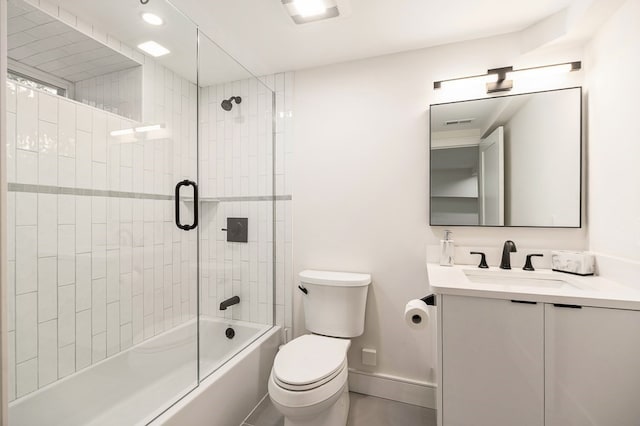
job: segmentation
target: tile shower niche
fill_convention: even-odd
[[[140,62],[111,47],[115,42],[106,35],[104,44],[55,17],[20,0],[9,0],[8,5],[8,65],[9,83],[17,86],[18,90],[26,91],[34,89],[40,92],[67,98],[136,121],[141,121],[142,97],[142,67]]]

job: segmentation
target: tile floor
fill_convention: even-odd
[[[348,426],[436,426],[436,414],[435,410],[366,395],[350,392],[350,409],[348,421]],[[284,420],[267,397],[246,420],[242,426],[283,426]]]

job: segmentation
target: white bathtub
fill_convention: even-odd
[[[255,376],[247,380],[255,389],[256,402],[246,401],[248,407],[230,423],[213,423],[208,419],[207,425],[221,425],[239,424],[265,393],[268,374],[262,371],[269,357],[269,369],[280,341],[279,328],[237,321],[204,318],[200,320],[201,345],[201,378],[218,369],[197,386],[197,365],[196,324],[194,320],[168,331],[17,400],[9,404],[9,419],[12,426],[22,425],[107,426],[122,426],[147,424],[167,409],[168,405],[186,394],[179,403],[180,410],[171,409],[152,424],[199,424],[195,420],[188,423],[173,423],[174,418],[190,414],[190,402],[206,398],[210,410],[217,406],[228,408],[233,389],[218,383],[219,379],[256,370]],[[234,339],[227,339],[225,331],[230,325],[236,332]],[[241,389],[238,398],[251,399],[245,396],[247,389]],[[224,401],[218,404],[215,398],[223,397]]]

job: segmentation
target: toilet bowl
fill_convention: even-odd
[[[366,302],[367,288],[371,280],[369,274],[361,274],[319,271],[303,271],[300,275],[301,283],[299,287],[303,294],[304,300],[306,327],[313,333],[301,336],[282,346],[275,358],[268,385],[269,396],[274,405],[285,418],[285,426],[346,426],[349,408],[347,352],[351,343],[349,338],[361,335],[364,328],[364,314]]]
[[[304,335],[285,345],[277,355],[272,369],[268,387],[270,397],[274,405],[285,417],[285,426],[333,426],[346,424],[349,406],[348,384],[347,380],[348,372],[346,352],[350,344],[350,340],[314,335]]]

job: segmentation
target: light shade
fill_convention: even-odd
[[[158,43],[154,41],[147,41],[136,46],[141,50],[145,52],[154,57],[158,57],[163,56],[171,52],[168,49]]]
[[[532,68],[520,70],[515,70],[507,73],[507,79],[530,78],[534,78],[570,72],[573,71],[576,63],[566,63],[563,64],[541,67]],[[575,69],[579,69],[579,67]]]
[[[142,14],[142,19],[147,23],[154,26],[161,26],[164,22],[162,18],[152,13],[147,12]]]
[[[433,89],[439,89],[446,85],[465,83],[477,83],[481,81],[486,83],[487,93],[492,93],[511,90],[513,86],[513,80],[522,79],[532,79],[557,74],[580,70],[581,68],[581,61],[573,62],[521,69],[522,70],[514,70],[510,67],[495,68],[488,70],[486,74],[439,81],[434,81]]]
[[[488,74],[484,75],[480,75],[456,79],[446,80],[439,82],[435,82],[439,85],[433,87],[436,88],[463,87],[468,87],[475,84],[480,84],[493,83],[497,82],[498,78],[498,74]]]

